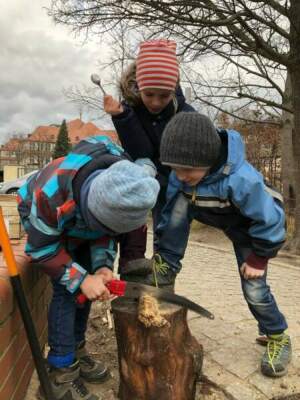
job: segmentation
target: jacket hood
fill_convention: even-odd
[[[123,73],[119,82],[119,92],[121,96],[129,106],[134,106],[132,107],[143,105],[140,97],[136,80],[136,64],[134,60],[127,68]],[[176,90],[176,101],[179,107],[185,103],[185,98],[181,88],[178,83]]]
[[[139,94],[136,79],[136,65],[135,61],[129,65],[123,73],[119,82],[119,91],[122,98],[131,106],[136,106],[141,104],[141,100]]]
[[[227,141],[227,158],[225,163],[215,172],[209,175],[205,178],[205,182],[212,182],[220,179],[224,177],[232,174],[238,170],[245,161],[245,146],[243,140],[241,136],[237,131],[231,130],[227,130],[219,129],[218,132],[221,138],[223,145],[224,146]]]

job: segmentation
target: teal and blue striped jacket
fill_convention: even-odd
[[[80,211],[80,189],[87,177],[97,169],[105,169],[115,162],[128,158],[123,149],[112,142],[107,136],[93,136],[85,139],[78,143],[67,156],[52,161],[38,173],[31,176],[18,192],[18,210],[27,235],[27,240],[25,251],[35,263],[41,266],[46,273],[53,278],[60,278],[70,292],[75,292],[88,272],[84,265],[79,265],[74,259],[74,255],[79,246],[87,242],[90,250],[90,257],[92,273],[104,266],[112,268],[116,254],[116,245],[114,237],[103,230],[91,230],[87,225]]]

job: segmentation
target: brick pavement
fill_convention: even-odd
[[[212,311],[215,315],[215,320],[211,321],[203,318],[196,318],[196,314],[189,313],[189,325],[194,336],[204,345],[205,357],[203,373],[212,381],[221,387],[236,400],[263,400],[300,392],[300,292],[299,288],[300,276],[300,265],[294,266],[275,259],[270,264],[268,275],[268,280],[280,308],[287,318],[293,346],[293,359],[290,365],[289,374],[285,377],[274,379],[262,376],[260,372],[260,359],[265,349],[254,342],[257,332],[256,322],[249,312],[241,291],[235,258],[232,251],[190,241],[183,264],[183,269],[177,278],[176,289],[178,293],[186,296]]]

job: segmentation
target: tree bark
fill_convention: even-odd
[[[138,303],[119,298],[113,302],[113,311],[118,350],[119,369],[120,375],[119,398],[123,400],[195,400],[196,382],[202,370],[203,351],[202,347],[190,333],[187,323],[187,309],[165,303],[159,304],[161,318],[167,322],[161,326],[147,326],[139,320],[140,316]]]
[[[291,24],[290,56],[293,61],[293,63],[288,69],[291,79],[292,89],[293,97],[292,95],[294,115],[293,145],[294,167],[295,191],[296,204],[295,211],[295,231],[293,241],[291,245],[291,250],[300,255],[300,66],[300,33],[299,29],[300,23],[300,4],[299,0],[291,0],[290,16]]]
[[[283,189],[283,194],[287,212],[294,213],[295,209],[295,192],[294,167],[294,159],[292,139],[293,131],[293,114],[283,110],[282,115],[282,124],[280,129],[281,147],[281,178]],[[283,105],[288,108],[292,110],[292,95],[291,80],[288,72],[287,76],[285,89],[283,101]]]

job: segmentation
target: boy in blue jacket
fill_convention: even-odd
[[[160,150],[160,157],[162,164],[172,167],[167,194],[167,203],[163,211],[162,220],[156,231],[157,236],[156,249],[175,277],[180,270],[188,240],[190,224],[193,219],[223,230],[233,244],[237,260],[244,297],[252,314],[258,322],[259,330],[268,337],[267,349],[262,359],[261,368],[263,374],[274,377],[286,374],[292,351],[290,338],[285,332],[288,324],[279,309],[266,281],[268,260],[276,255],[285,240],[285,218],[281,195],[266,185],[262,176],[254,167],[245,160],[243,141],[237,132],[223,129],[217,130],[206,116],[196,113],[188,113],[182,112],[175,116],[168,124],[163,134]]]

